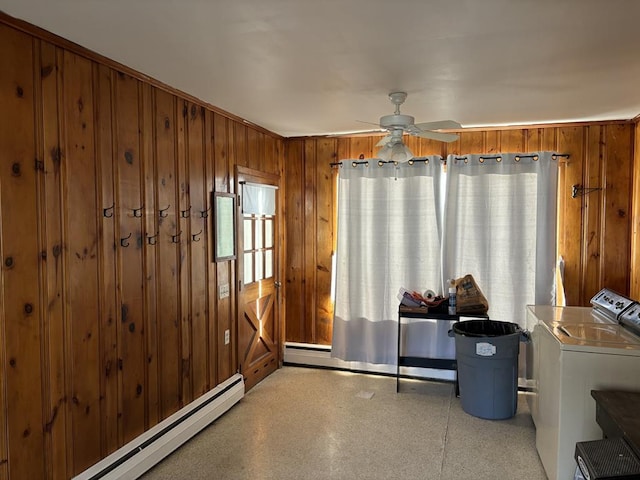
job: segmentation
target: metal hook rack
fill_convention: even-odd
[[[580,184],[574,184],[572,187],[572,191],[571,195],[573,199],[579,196],[583,196],[596,191],[603,190],[603,188],[601,187],[585,187]]]
[[[180,214],[182,218],[188,218],[190,215],[190,211],[192,207],[191,205],[185,210],[181,210]]]
[[[180,241],[180,239],[179,238],[182,232],[183,231],[181,231],[174,235],[171,235],[172,239],[172,243],[179,243]]]
[[[198,237],[202,234],[203,230],[201,229],[200,231],[195,234],[193,234],[191,235],[192,239],[193,242],[197,242],[200,241],[200,238],[196,238]]]

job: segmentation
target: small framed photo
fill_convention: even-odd
[[[236,258],[235,247],[235,209],[236,197],[233,193],[213,192],[213,196],[212,200],[213,206],[213,218],[214,232],[213,237],[215,262],[231,260]]]

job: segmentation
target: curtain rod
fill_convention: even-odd
[[[360,165],[369,166],[369,162],[377,160],[378,166],[382,166],[385,164],[393,164],[397,166],[398,162],[392,161],[386,161],[378,159],[364,159],[362,155],[361,158],[357,160],[345,160],[338,162],[333,162],[329,164],[331,168],[342,168],[345,162],[351,162],[351,164],[354,168]],[[502,160],[502,155],[493,155],[489,156],[485,155],[479,155],[480,163],[482,163],[486,160],[497,160],[498,162]],[[429,158],[425,157],[415,157],[406,162],[410,165],[416,163],[422,163],[429,164]],[[538,154],[517,154],[514,159],[517,163],[521,159],[527,158],[538,159]],[[563,154],[555,153],[551,155],[552,160],[557,160],[560,158],[570,158],[570,154],[561,153]],[[466,155],[462,157],[454,157],[455,160],[467,162],[468,158]],[[440,161],[446,164],[446,159],[440,158]]]

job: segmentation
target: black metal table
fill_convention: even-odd
[[[400,304],[398,312],[397,345],[396,391],[399,392],[400,376],[400,367],[413,367],[457,371],[457,363],[455,359],[426,357],[420,356],[406,356],[402,354],[401,347],[401,332],[403,323],[402,318],[415,318],[419,319],[444,321],[448,322],[452,325],[461,319],[469,319],[473,318],[480,319],[486,319],[489,315],[477,314],[458,314],[450,315],[446,313],[431,311],[426,307],[408,307]],[[457,374],[456,376],[456,396],[458,393]],[[452,337],[450,342],[455,342]]]

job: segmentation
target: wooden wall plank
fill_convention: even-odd
[[[496,130],[484,131],[485,140],[484,153],[489,154],[499,153],[502,151],[501,142],[501,135],[502,131]],[[464,151],[459,153],[465,153]]]
[[[264,156],[264,135],[252,128],[248,127],[246,139],[247,145],[247,161],[246,163],[249,168],[256,169],[269,169],[270,165],[266,164]]]
[[[485,133],[481,131],[476,131],[474,132],[463,132],[460,134],[459,145],[460,152],[455,153],[457,154],[465,153],[485,153]]]
[[[0,56],[3,60],[3,67],[0,71],[0,103],[8,114],[0,115],[0,174],[2,178],[2,196],[0,204],[2,221],[1,241],[3,252],[2,306],[4,310],[5,370],[2,375],[6,393],[6,451],[7,466],[10,478],[45,478],[45,468],[43,451],[44,439],[42,428],[43,422],[42,373],[39,277],[38,207],[36,203],[36,172],[34,168],[35,148],[33,40],[28,36],[0,24]]]
[[[335,242],[335,230],[333,219],[335,204],[335,188],[333,171],[329,164],[336,161],[336,140],[332,138],[322,138],[317,140],[316,146],[317,150],[315,178],[316,192],[316,235],[317,249],[315,267],[316,275],[315,304],[316,332],[315,339],[318,344],[330,345],[332,340],[333,305],[330,293],[332,281],[332,258]]]
[[[582,255],[582,269],[581,276],[585,293],[584,300],[591,298],[600,288],[601,282],[601,251],[603,238],[601,220],[603,196],[601,191],[594,191],[582,197],[583,207],[583,225],[582,238],[584,239]],[[603,150],[601,139],[604,132],[601,126],[585,127],[586,142],[584,168],[584,187],[592,188],[601,185],[602,179]]]
[[[215,293],[217,281],[212,249],[213,249],[212,236],[211,194],[214,189],[214,143],[216,136],[214,129],[214,113],[205,110],[204,125],[204,143],[205,147],[204,168],[204,196],[201,211],[202,223],[204,230],[201,240],[206,254],[204,267],[206,295],[206,314],[207,330],[204,334],[207,342],[207,356],[206,360],[207,376],[207,382],[210,388],[217,384],[217,351],[216,338],[217,332],[216,297]]]
[[[249,167],[248,154],[248,134],[246,125],[230,121],[229,123],[232,128],[233,136],[232,142],[235,161],[236,166]]]
[[[316,292],[317,284],[317,211],[316,204],[317,198],[316,194],[317,164],[317,148],[315,139],[306,139],[304,147],[304,156],[305,160],[303,172],[304,178],[304,201],[303,205],[304,213],[303,250],[304,254],[303,261],[304,308],[303,312],[305,323],[305,331],[309,333],[307,337],[312,344],[317,342]]]
[[[582,267],[582,249],[583,243],[581,235],[575,234],[582,231],[582,219],[583,197],[571,198],[572,186],[576,184],[583,184],[584,142],[584,127],[567,127],[558,129],[558,142],[557,147],[559,152],[570,152],[571,157],[562,169],[558,184],[559,200],[559,207],[562,212],[559,219],[558,254],[564,258],[565,264],[565,279],[564,283],[567,305],[582,305],[584,301],[583,286],[581,277]]]
[[[96,178],[92,76],[91,62],[65,51],[63,64],[65,129],[66,136],[65,157],[65,234],[67,238],[66,265],[68,292],[66,299],[72,366],[70,413],[72,417],[73,439],[83,439],[73,442],[73,472],[77,474],[95,463],[101,456],[100,436],[94,433],[100,431],[100,364],[99,325],[95,320],[95,312],[99,310],[98,277],[98,231],[96,213],[101,210],[96,201]]]
[[[117,183],[118,227],[119,242],[117,246],[118,270],[118,293],[120,305],[118,338],[119,342],[119,362],[121,385],[122,442],[126,443],[143,432],[145,428],[146,408],[145,372],[146,356],[146,347],[144,339],[144,298],[143,294],[144,278],[142,254],[144,235],[142,221],[146,212],[141,186],[143,175],[139,131],[141,124],[139,109],[139,82],[130,76],[118,73],[116,77],[115,90],[116,155],[115,162]]]
[[[143,241],[145,338],[146,346],[146,364],[145,375],[147,404],[146,409],[146,423],[148,427],[155,425],[162,419],[159,382],[161,376],[159,358],[158,329],[158,261],[159,222],[157,199],[157,185],[156,150],[155,94],[154,90],[147,84],[142,84],[139,105],[141,128],[141,158],[144,178],[143,183],[143,192],[145,211],[143,222],[144,234]]]
[[[524,148],[523,152],[529,152],[542,151],[541,146],[541,139],[542,141],[541,132],[542,129],[538,128],[527,128],[524,132]]]
[[[374,146],[378,140],[374,140],[373,138],[368,136],[364,137],[354,137],[350,139],[350,144],[349,159],[357,159],[361,156],[364,158],[372,158],[374,155],[374,149],[377,153],[377,146],[375,149]],[[305,165],[306,167],[306,160]]]
[[[177,133],[177,119],[183,112],[177,112],[175,97],[157,90],[155,106],[155,145],[157,176],[157,210],[153,213],[158,219],[158,237],[156,246],[158,258],[157,270],[158,280],[158,320],[160,380],[159,384],[161,417],[165,418],[179,409],[182,389],[181,380],[181,358],[179,297],[179,252],[172,239],[179,231],[179,224],[176,212],[178,199],[176,143]]]
[[[526,130],[520,130],[510,129],[508,130],[503,130],[500,132],[501,140],[501,152],[519,153],[524,152],[525,148]]]
[[[48,474],[51,478],[64,478],[71,475],[67,462],[67,452],[66,431],[67,413],[65,369],[64,273],[62,252],[63,248],[61,155],[60,138],[61,110],[59,106],[61,75],[61,63],[58,59],[62,52],[57,52],[55,46],[42,41],[40,52],[41,100],[41,125],[42,131],[41,150],[37,155],[42,163],[41,188],[42,188],[41,205],[44,214],[40,216],[43,251],[44,298],[43,303],[47,305],[44,324],[44,343],[45,361],[47,373],[46,378],[45,430]]]
[[[99,259],[100,304],[99,311],[100,320],[101,394],[101,410],[102,456],[106,456],[120,446],[121,421],[118,414],[119,409],[118,338],[117,334],[118,326],[117,316],[118,307],[116,289],[116,258],[115,251],[119,241],[116,237],[116,213],[118,209],[114,188],[114,142],[113,127],[114,119],[112,115],[114,84],[112,80],[112,71],[107,67],[94,64],[95,131],[96,135],[96,153],[99,160],[98,170],[99,198],[97,214],[101,214],[100,221],[101,235],[99,241],[100,254]]]
[[[205,163],[205,110],[191,103],[187,132],[187,154],[189,197],[189,204],[190,208],[188,220],[190,235],[185,240],[189,242],[190,252],[189,258],[190,284],[190,319],[192,338],[191,366],[192,372],[192,396],[195,399],[210,389],[207,377],[207,352],[208,348],[207,335],[209,328],[208,322],[207,257],[207,236],[205,231],[207,227],[207,221],[201,217],[200,212],[207,209],[207,199]]]
[[[190,262],[189,241],[191,232],[189,219],[184,217],[184,211],[188,213],[190,201],[189,196],[189,178],[188,165],[186,164],[187,124],[190,113],[189,103],[185,100],[180,100],[178,107],[182,114],[177,117],[177,175],[178,195],[176,212],[179,237],[177,245],[179,260],[178,264],[179,268],[180,354],[181,385],[182,384],[180,405],[183,406],[191,401],[192,397],[191,333],[190,292]],[[194,112],[196,107],[193,104]]]
[[[350,159],[351,140],[350,138],[340,137],[339,136],[337,144],[337,161],[339,162],[345,159]],[[290,140],[285,143],[285,147],[287,147],[293,142],[298,143],[298,140]],[[285,157],[288,161],[289,157],[287,154]],[[285,164],[288,165],[288,162]]]
[[[438,141],[424,138],[420,138],[419,145],[419,149],[418,154],[421,156],[425,156],[438,155],[445,158],[446,154],[446,147],[445,143]]]
[[[560,153],[567,153],[561,150],[558,146],[559,128],[540,128],[540,151],[557,151]]]
[[[285,190],[285,205],[286,245],[291,247],[286,249],[285,258],[285,302],[287,315],[286,328],[286,340],[297,342],[307,342],[304,318],[303,262],[304,252],[304,247],[300,246],[300,239],[304,237],[305,220],[303,207],[304,189],[303,169],[305,160],[304,155],[304,140],[299,140],[285,142],[286,173],[284,178]],[[349,154],[350,143],[341,138],[344,151],[340,158],[348,158]],[[295,244],[298,248],[292,248]]]
[[[625,268],[630,262],[630,223],[631,199],[629,194],[633,174],[632,147],[633,136],[631,125],[605,125],[604,142],[606,146],[606,153],[602,180],[604,200],[602,215],[602,233],[604,241],[601,257],[602,284],[623,294],[628,294],[629,288],[629,268]],[[584,292],[586,296],[597,293],[599,285],[594,285],[593,290]]]

